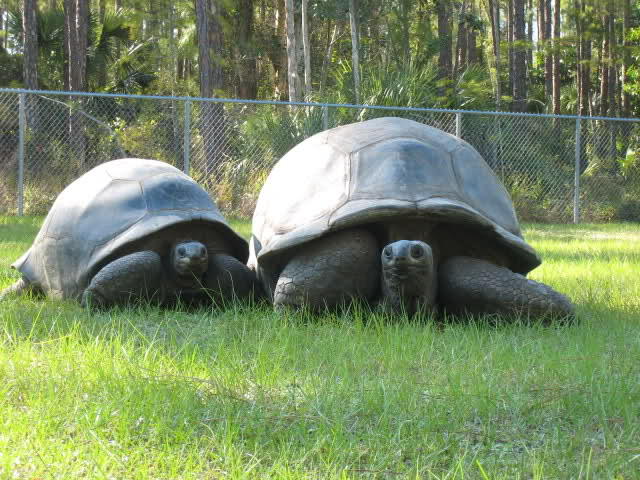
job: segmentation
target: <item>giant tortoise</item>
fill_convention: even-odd
[[[22,278],[1,293],[0,299],[8,294],[36,290],[54,298],[77,299],[86,304],[104,306],[127,303],[131,298],[168,302],[180,296],[194,300],[199,297],[244,296],[250,294],[255,276],[244,264],[249,253],[246,241],[233,232],[205,190],[189,177],[174,167],[160,161],[126,158],[101,164],[80,177],[63,190],[54,203],[32,246],[12,267],[20,271]]]
[[[513,206],[507,191],[477,151],[466,142],[442,131],[410,120],[398,118],[379,118],[336,128],[314,135],[293,148],[275,165],[260,193],[253,219],[249,264],[276,306],[332,307],[355,297],[378,303],[390,311],[430,311],[439,306],[452,313],[524,315],[530,318],[571,317],[574,307],[567,298],[546,285],[527,279],[524,275],[540,264],[540,259],[532,247],[523,240]]]

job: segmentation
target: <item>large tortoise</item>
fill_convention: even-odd
[[[260,193],[253,219],[249,266],[254,270],[275,305],[309,306],[314,308],[338,305],[353,297],[380,303],[391,311],[431,310],[438,305],[453,313],[525,315],[537,318],[572,316],[574,307],[568,299],[548,286],[525,278],[525,274],[541,263],[537,253],[523,240],[509,194],[477,151],[466,142],[442,131],[410,120],[397,118],[379,118],[321,132],[297,145],[275,165]]]
[[[70,184],[57,198],[32,246],[12,267],[20,271],[22,278],[1,293],[0,299],[8,294],[35,290],[54,298],[77,299],[100,307],[125,303],[135,298],[168,303],[180,295],[193,301],[211,296],[249,295],[256,277],[244,264],[249,253],[246,241],[233,232],[205,190],[176,168],[160,161],[128,158],[111,161],[97,166]]]

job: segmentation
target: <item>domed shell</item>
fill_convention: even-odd
[[[401,216],[422,217],[440,222],[448,222],[476,226],[494,238],[510,255],[512,271],[526,273],[541,263],[534,250],[522,238],[517,218],[509,194],[478,152],[466,142],[442,131],[411,120],[389,117],[341,126],[312,136],[293,148],[275,165],[260,193],[253,219],[249,264],[253,267],[290,248],[317,238],[330,231]]]
[[[232,255],[244,262],[248,254],[247,242],[232,231],[208,194],[196,182],[176,168],[161,161],[127,158],[107,162],[94,168],[74,181],[59,194],[30,249],[12,265],[29,281],[38,285],[50,296],[61,298],[75,298],[81,295],[90,280],[89,276],[95,266],[122,247],[170,226],[194,221],[211,225],[212,229],[225,235],[233,249]]]

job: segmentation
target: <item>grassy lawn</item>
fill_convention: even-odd
[[[347,314],[311,318],[295,314],[274,314],[268,307],[232,305],[225,310],[167,311],[150,308],[90,314],[75,304],[30,298],[14,299],[0,305],[0,478],[343,478],[613,478],[640,479],[640,225],[525,226],[525,235],[544,257],[544,264],[530,275],[570,295],[579,307],[580,324],[553,328],[517,325],[493,327],[481,321],[447,325],[384,319],[359,309]],[[0,218],[0,289],[18,278],[9,266],[31,243],[41,218]],[[239,223],[238,230],[247,235],[249,226]]]

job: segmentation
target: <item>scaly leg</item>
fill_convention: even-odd
[[[256,278],[255,273],[237,259],[229,255],[221,254],[214,254],[210,256],[208,268],[204,281],[204,286],[213,300],[230,300],[235,297],[241,299],[260,294],[261,290]]]
[[[106,265],[95,275],[82,295],[82,304],[86,306],[107,307],[118,304],[125,304],[133,300],[153,300],[161,303],[164,299],[163,285],[164,277],[161,259],[157,253],[152,251],[141,251],[119,258]]]
[[[380,264],[377,241],[373,235],[367,231],[358,229],[351,229],[324,236],[302,247],[300,251],[292,257],[279,276],[274,293],[274,305],[300,307],[307,304],[310,308],[335,307],[352,298],[357,297],[369,300],[376,294],[380,276]]]
[[[444,262],[439,271],[439,299],[445,309],[454,314],[468,313],[475,314],[497,314],[509,316],[525,316],[532,319],[551,319],[572,318],[575,313],[573,305],[567,297],[544,284],[532,280],[486,261],[468,257],[453,257]]]

